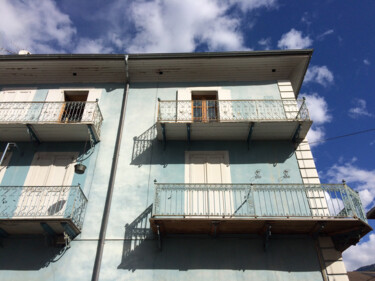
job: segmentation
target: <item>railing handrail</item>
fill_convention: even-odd
[[[303,99],[290,100],[276,99],[240,99],[226,100],[222,100],[216,99],[218,100],[205,100],[208,101],[221,101],[225,102],[236,101],[269,101],[286,102],[303,102]],[[185,102],[198,101],[202,101],[193,99],[189,100],[182,100],[178,99],[180,100],[161,100],[157,101],[160,103],[167,102],[174,102],[172,103],[181,102]]]
[[[0,208],[0,217],[12,218],[15,217],[57,217],[71,218],[79,229],[82,227],[83,221],[82,213],[87,205],[88,200],[80,185],[53,185],[49,186],[36,185],[32,186],[0,186],[0,196],[11,204],[4,203]],[[46,192],[39,196],[35,196],[34,192]],[[49,210],[52,206],[53,213]],[[65,203],[60,203],[62,199]],[[54,195],[57,191],[58,196]],[[59,210],[58,206],[62,206]],[[70,205],[71,209],[67,209]],[[49,192],[52,192],[50,196]]]
[[[98,103],[95,101],[1,101],[0,104],[4,104],[2,103],[9,104],[15,104],[13,103],[19,104],[23,104],[28,103],[32,104],[47,103]]]
[[[185,186],[183,187],[190,186],[200,185],[211,186],[227,186],[229,185],[233,187],[245,186],[260,187],[266,187],[270,186],[279,187],[295,186],[300,187],[317,188],[321,188],[322,186],[344,188],[343,184],[341,183],[326,183],[314,184],[310,184],[302,183],[304,184],[292,183],[277,183],[273,184],[261,183],[208,183],[158,183],[154,183],[155,186],[169,185],[178,186]],[[358,194],[358,192],[347,185],[345,185],[348,189],[357,194]]]
[[[367,220],[358,193],[345,184],[324,184],[282,183],[278,184],[224,183],[155,183],[155,190],[154,215],[169,216],[223,216],[230,217],[237,216],[242,217],[318,217],[341,218],[357,218],[367,223]],[[237,210],[242,208],[241,212],[237,214]]]
[[[304,99],[253,99],[217,100],[210,100],[197,104],[194,103],[202,100],[158,100],[158,114],[157,118],[158,122],[232,122],[246,122],[255,120],[262,121],[293,121],[310,120],[309,113]]]

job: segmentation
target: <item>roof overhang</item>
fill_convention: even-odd
[[[6,85],[17,84],[92,83],[159,82],[233,82],[240,81],[253,82],[283,80],[290,80],[297,96],[301,87],[313,50],[302,50],[255,51],[237,52],[184,53],[154,54],[131,54],[127,55],[115,54],[82,55],[78,54],[44,55],[12,55],[0,56],[0,84]],[[128,76],[127,78],[125,59],[126,55],[128,59]]]

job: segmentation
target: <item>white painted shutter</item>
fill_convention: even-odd
[[[64,99],[64,91],[60,89],[52,89],[54,90],[49,90],[48,94],[46,98],[46,102],[43,107],[42,110],[39,121],[52,122],[58,122],[64,106],[66,105],[63,103]],[[56,102],[58,103],[53,103]]]
[[[84,122],[93,122],[94,118],[94,115],[96,107],[96,103],[93,103],[98,99],[99,101],[101,94],[102,90],[100,89],[91,89],[89,92],[87,100],[88,101],[91,103],[86,103],[84,111],[82,117],[81,121]]]
[[[218,92],[218,118],[220,122],[227,121],[232,121],[235,117],[233,109],[234,104],[231,100],[231,94],[230,90],[224,89],[219,89]]]
[[[191,91],[187,89],[179,89],[177,92],[177,114],[176,112],[177,118],[177,122],[187,122],[192,121],[192,109],[191,102],[192,98]]]

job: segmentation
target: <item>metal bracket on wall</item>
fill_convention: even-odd
[[[318,222],[314,227],[311,232],[311,233],[314,238],[318,238],[321,232],[324,230],[325,226],[325,222]]]
[[[271,232],[271,225],[267,224],[265,226],[265,231],[264,236],[265,234],[264,245],[264,251],[266,251],[269,245],[269,240],[272,233]]]
[[[191,124],[187,124],[187,138],[188,144],[190,147],[191,135]]]
[[[0,229],[0,236],[1,238],[5,238],[9,236],[9,235],[6,231],[1,228]]]
[[[248,135],[247,140],[248,151],[250,148],[250,143],[253,130],[254,124],[252,121],[250,124]]]
[[[64,231],[65,231],[68,236],[69,234],[70,239],[73,240],[78,234],[70,227],[68,223],[64,222],[61,223],[61,224],[64,229]]]
[[[158,225],[156,225],[157,229],[158,243],[158,247],[161,252],[162,249],[162,243],[161,239],[160,226]]]
[[[166,147],[166,132],[165,125],[163,122],[161,125],[162,129],[163,143],[163,148],[165,151]]]
[[[98,143],[99,141],[95,136],[92,126],[94,125],[91,124],[86,125],[88,126],[88,130],[90,135],[90,139],[94,140],[93,141],[93,143],[94,145]]]
[[[292,139],[293,143],[296,143],[297,142],[299,138],[299,134],[301,129],[301,124],[298,124],[298,126],[294,134]]]
[[[214,232],[213,235],[216,239],[217,235],[217,230],[220,223],[220,221],[213,221],[212,224],[214,228]]]
[[[27,131],[29,134],[32,141],[34,141],[39,145],[41,142],[37,136],[32,126],[33,125],[27,124],[26,123]]]

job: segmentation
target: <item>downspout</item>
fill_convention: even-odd
[[[127,100],[129,88],[128,63],[128,55],[125,55],[125,70],[126,78],[125,82],[126,84],[123,97],[119,123],[115,146],[112,164],[110,177],[109,182],[104,209],[101,226],[98,243],[94,266],[92,276],[92,281],[98,281],[102,258],[105,241],[105,239],[108,222],[111,205],[114,186],[116,175],[118,161],[122,136]]]

